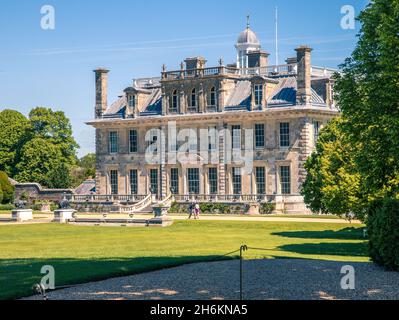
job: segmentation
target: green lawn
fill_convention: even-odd
[[[280,258],[289,257],[345,261],[369,261],[367,254],[367,243],[363,238],[362,225],[348,225],[325,223],[210,221],[176,221],[173,226],[166,228],[91,227],[52,224],[0,226],[0,299],[7,299],[32,294],[31,286],[41,280],[40,270],[43,265],[53,265],[56,272],[56,286],[80,283],[115,276],[130,274],[193,262],[225,259],[224,254],[239,249],[240,245],[245,244],[252,247],[269,249],[265,251],[250,250],[245,253],[245,258]],[[236,258],[238,253],[228,256]]]

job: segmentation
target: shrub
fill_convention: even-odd
[[[0,187],[2,190],[3,195],[2,202],[4,204],[12,203],[13,202],[14,194],[14,187],[10,182],[6,173],[2,171],[0,171]]]
[[[386,199],[375,201],[370,205],[368,212],[366,223],[368,228],[369,242],[369,254],[373,261],[378,264],[394,270],[399,270],[399,200],[395,199],[387,198]]]
[[[260,213],[263,214],[270,214],[274,211],[276,207],[274,203],[262,203],[260,207]]]
[[[3,197],[3,192],[1,188],[0,189],[0,205],[2,203]]]
[[[1,205],[0,203],[0,211],[9,211],[15,209],[15,206],[11,204],[5,204]]]

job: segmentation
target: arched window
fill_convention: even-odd
[[[194,87],[191,92],[190,107],[195,108],[197,107],[197,99],[196,90]]]
[[[216,88],[214,87],[212,87],[210,91],[209,104],[210,107],[215,107],[216,105]]]
[[[170,111],[176,112],[178,108],[178,95],[177,90],[174,90],[172,94],[172,103],[170,109]]]

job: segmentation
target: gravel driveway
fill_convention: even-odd
[[[386,271],[371,263],[355,263],[313,260],[287,259],[278,259],[274,260],[250,260],[244,261],[244,298],[257,300],[272,299],[298,299],[303,300],[318,299],[399,299],[399,273]],[[239,260],[192,264],[153,272],[95,282],[56,291],[49,293],[49,299],[54,300],[64,299],[71,300],[126,300],[155,300],[162,299],[171,300],[175,299],[190,300],[239,299]],[[340,283],[343,276],[340,272],[343,265],[350,265],[355,268],[356,276],[356,290],[342,290]],[[39,297],[31,297],[31,300]]]

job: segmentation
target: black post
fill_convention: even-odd
[[[243,252],[247,250],[249,248],[245,245],[242,245],[240,248],[240,300],[243,300]]]

